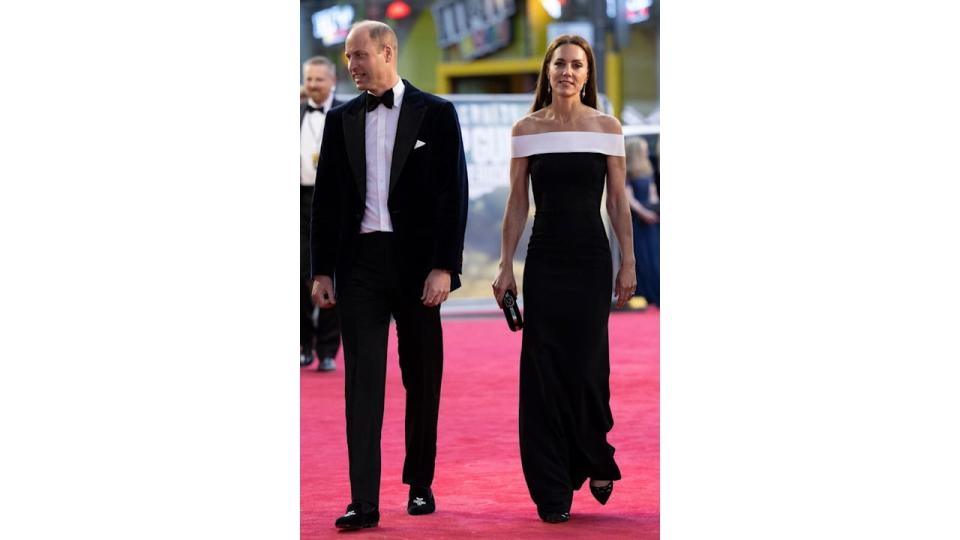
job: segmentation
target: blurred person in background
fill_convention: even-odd
[[[537,208],[523,274],[524,323],[520,363],[519,426],[521,463],[528,489],[542,521],[549,523],[568,522],[573,495],[589,477],[591,494],[605,505],[621,475],[606,435],[614,425],[610,407],[608,322],[613,285],[612,254],[599,208],[606,185],[606,209],[618,239],[622,263],[616,276],[617,305],[621,307],[633,296],[636,284],[630,212],[625,192],[624,136],[618,119],[598,111],[596,65],[591,47],[581,36],[561,35],[549,45],[541,67],[532,111],[513,126],[509,194],[503,222],[500,271],[493,284],[493,293],[502,309],[505,291],[518,292],[513,270],[513,259],[529,210],[528,190],[531,185]]]
[[[333,90],[336,83],[334,64],[324,56],[316,56],[304,62],[304,91],[307,97],[300,105],[300,184],[301,188],[300,233],[300,279],[300,367],[307,367],[316,359],[319,371],[333,371],[336,367],[335,358],[340,345],[340,335],[337,311],[333,309],[319,310],[314,321],[315,305],[311,298],[310,253],[310,223],[316,173],[320,152],[320,148],[326,117],[330,109],[343,103],[334,99]]]
[[[647,304],[659,305],[660,279],[659,246],[659,199],[658,190],[654,180],[654,169],[649,156],[648,144],[644,138],[636,137],[626,141],[626,154],[627,180],[626,191],[633,217],[633,238],[637,281],[636,296],[645,299]]]
[[[650,160],[652,164],[654,173],[654,181],[656,189],[658,195],[660,191],[660,167],[659,163],[660,149],[660,138],[658,134],[655,146],[655,152],[650,156]]]
[[[343,530],[378,526],[381,467],[381,447],[388,337],[391,315],[396,323],[398,355],[406,398],[405,420],[406,452],[401,481],[409,486],[407,512],[411,515],[430,514],[437,508],[432,488],[437,450],[437,430],[444,350],[439,306],[460,286],[468,195],[467,168],[457,112],[451,102],[419,90],[397,74],[398,40],[394,30],[379,21],[361,21],[352,26],[344,46],[350,74],[361,94],[330,113],[321,150],[311,230],[313,297],[321,309],[338,305],[344,346],[346,419],[351,501],[334,526]]]

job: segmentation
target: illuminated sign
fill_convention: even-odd
[[[562,0],[540,0],[543,8],[551,17],[555,19],[559,19],[562,15],[562,7],[565,2]]]
[[[507,46],[512,38],[510,19],[516,12],[515,0],[440,0],[431,8],[438,35],[438,45],[443,48],[459,44],[464,58],[476,58]]]
[[[626,22],[631,24],[645,21],[650,18],[650,11],[653,1],[651,0],[625,0],[625,18]]]
[[[402,19],[410,15],[411,11],[410,6],[401,0],[393,2],[387,6],[386,13],[387,17],[397,20]]]
[[[314,38],[321,40],[325,46],[328,46],[344,42],[354,19],[354,8],[350,5],[340,5],[319,11],[313,14],[312,18]]]
[[[594,42],[594,28],[592,24],[587,22],[564,22],[560,23],[549,23],[547,26],[547,44],[551,43],[556,37],[566,34],[575,35],[582,37],[592,46]]]

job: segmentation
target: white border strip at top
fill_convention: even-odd
[[[516,158],[539,154],[577,152],[593,152],[616,156],[625,156],[624,136],[619,134],[577,131],[562,131],[511,137],[511,155]]]

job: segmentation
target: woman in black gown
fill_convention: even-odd
[[[539,77],[533,111],[515,124],[512,137],[511,186],[504,217],[500,271],[492,286],[499,305],[506,290],[523,293],[525,317],[520,365],[520,443],[522,465],[528,488],[542,520],[552,523],[568,521],[574,492],[589,478],[593,496],[605,504],[621,475],[606,437],[613,424],[609,401],[608,322],[613,285],[612,258],[600,210],[605,185],[607,193],[606,206],[620,246],[622,264],[615,279],[617,304],[622,307],[635,291],[636,283],[630,210],[625,191],[624,141],[618,120],[597,110],[596,70],[591,46],[580,36],[561,35],[548,48]],[[528,214],[528,189],[532,182],[536,213],[526,259],[522,291],[517,291],[512,260]]]

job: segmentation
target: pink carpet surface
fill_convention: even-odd
[[[338,531],[333,525],[350,501],[344,410],[344,378],[342,350],[334,372],[316,372],[315,365],[301,370],[301,538],[309,539],[364,535],[395,539],[471,538],[622,538],[659,539],[659,312],[653,309],[643,312],[616,312],[610,317],[611,404],[615,425],[608,436],[623,476],[605,507],[593,499],[586,484],[575,494],[569,523],[551,524],[540,522],[521,473],[518,436],[518,406],[520,334],[510,332],[502,318],[444,320],[444,368],[440,408],[437,464],[433,488],[438,510],[427,516],[409,516],[406,512],[407,486],[400,481],[404,454],[404,394],[397,357],[395,329],[391,326],[382,446],[382,466],[379,527],[357,531]]]

